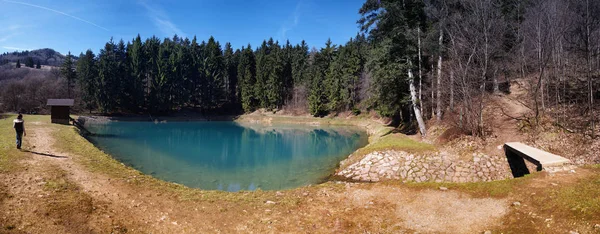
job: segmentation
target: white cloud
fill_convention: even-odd
[[[28,50],[30,51],[35,49],[29,48],[23,48],[8,46],[3,46],[2,48],[9,50],[22,51]]]
[[[288,20],[284,21],[284,23],[282,24],[278,33],[279,39],[281,41],[283,41],[287,39],[287,32],[292,30],[298,25],[300,17],[300,10],[302,2],[303,1],[299,1],[294,11],[290,16]]]
[[[152,20],[154,24],[165,36],[170,37],[176,34],[181,37],[185,37],[187,35],[172,22],[167,14],[163,9],[156,5],[150,5],[144,1],[137,2],[144,7],[147,11],[148,17]]]
[[[38,5],[23,2],[8,0],[2,0],[2,1],[10,3],[18,4],[28,6],[37,8],[45,10],[54,12],[55,13],[61,14],[65,16],[69,17],[82,22],[89,24],[104,30],[109,31],[108,29],[98,25],[94,23],[84,19],[68,14],[64,12],[53,9]]]
[[[1,36],[0,37],[0,42],[4,42],[6,41],[15,35],[14,33],[12,34]]]

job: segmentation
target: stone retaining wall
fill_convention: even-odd
[[[473,154],[472,160],[468,161],[459,160],[455,157],[451,157],[446,153],[436,153],[432,155],[418,155],[400,151],[391,151],[373,152],[367,155],[360,161],[336,173],[336,175],[355,181],[364,181],[401,180],[405,182],[470,182],[491,181],[512,178],[510,168],[505,157],[491,157],[484,154]]]

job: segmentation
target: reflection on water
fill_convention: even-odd
[[[293,125],[266,126],[260,125],[242,125],[232,122],[180,122],[168,123],[136,122],[111,122],[106,124],[87,125],[88,129],[95,134],[89,139],[100,148],[121,161],[147,174],[166,180],[204,189],[213,189],[231,191],[263,189],[264,190],[283,189],[321,182],[333,171],[339,161],[367,143],[366,133],[350,128],[328,128]]]

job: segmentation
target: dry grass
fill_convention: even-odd
[[[12,123],[16,116],[17,115],[3,115],[0,119],[0,172],[7,172],[16,171],[22,169],[18,162],[28,154],[17,149],[16,150],[15,137],[15,131],[12,127]],[[44,119],[49,119],[49,117],[39,116],[25,116],[24,118],[26,122],[26,130],[31,123],[40,121]],[[23,145],[26,146],[27,144],[27,138],[25,135]]]
[[[409,153],[420,154],[438,151],[435,146],[427,143],[421,142],[416,141],[403,134],[387,134],[376,139],[366,146],[358,150],[348,157],[348,159],[344,160],[340,166],[341,170],[346,167],[358,162],[363,159],[365,155],[377,151],[385,151],[389,150],[404,151]]]

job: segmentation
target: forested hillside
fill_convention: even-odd
[[[64,62],[65,56],[52,49],[46,48],[45,49],[41,49],[29,51],[15,52],[7,52],[0,55],[0,66],[11,62],[15,63],[18,61],[23,64],[30,60],[32,64],[36,64],[52,66],[60,66]]]
[[[504,0],[404,0],[367,0],[359,11],[362,16],[358,21],[359,33],[342,46],[326,41],[324,46],[266,40],[261,44],[234,48],[228,43],[222,44],[212,37],[205,41],[197,38],[134,38],[131,42],[109,40],[97,55],[90,50],[80,55],[76,64],[69,55],[62,67],[69,88],[74,82],[81,92],[81,100],[88,109],[108,113],[173,113],[184,109],[208,113],[234,114],[254,111],[261,108],[322,116],[350,111],[356,114],[372,110],[416,126],[424,136],[427,132],[425,123],[429,118],[438,120],[451,119],[456,126],[473,135],[486,135],[487,128],[484,116],[488,96],[509,91],[510,79],[525,79],[531,100],[522,100],[524,105],[535,111],[535,116],[526,117],[527,122],[535,126],[544,115],[553,116],[557,124],[594,136],[597,105],[595,101],[600,95],[598,80],[600,65],[600,2],[587,0]]]

